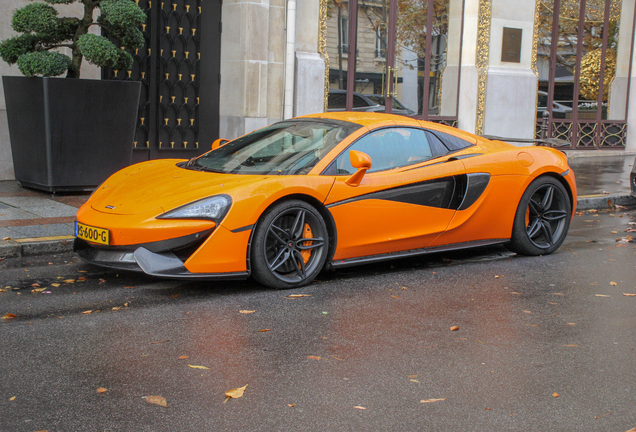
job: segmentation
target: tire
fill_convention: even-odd
[[[534,256],[550,254],[557,250],[566,238],[569,228],[571,218],[572,208],[568,194],[564,186],[557,180],[551,177],[544,176],[536,179],[528,186],[521,199],[515,216],[511,240],[507,245],[509,249],[519,254]]]
[[[303,201],[297,200],[289,200],[276,204],[265,212],[258,221],[255,231],[250,254],[252,266],[252,277],[260,283],[271,288],[286,289],[304,286],[310,283],[322,269],[326,261],[329,247],[329,237],[325,221],[321,215],[314,207]]]

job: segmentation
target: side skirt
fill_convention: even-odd
[[[326,268],[342,268],[351,266],[367,264],[377,262],[403,258],[434,253],[472,248],[506,243],[511,239],[490,239],[486,240],[480,240],[428,248],[415,249],[378,255],[373,255],[332,261],[327,264]]]

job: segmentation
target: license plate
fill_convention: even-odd
[[[109,245],[109,230],[101,228],[90,226],[77,222],[75,224],[75,233],[76,237],[91,242],[100,244]]]

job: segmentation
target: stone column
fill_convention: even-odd
[[[633,24],[634,18],[634,1],[624,1],[622,6],[617,57],[616,78],[612,81],[608,118],[622,120],[625,115],[625,104],[627,104],[627,123],[626,152],[636,153],[636,53],[634,53],[632,60],[632,65],[631,76],[629,76],[629,60],[632,48],[632,39],[635,35],[636,29]],[[627,94],[627,87],[629,79],[629,94]]]
[[[301,0],[296,2],[297,13],[296,20],[296,40],[294,102],[294,116],[323,112],[324,106],[325,61],[318,52],[318,43],[320,36],[320,0]]]
[[[521,0],[466,0],[461,74],[459,116],[459,127],[470,132],[519,138],[532,138],[534,134],[536,107],[537,78],[532,68],[532,58],[535,9],[535,1]],[[502,61],[502,47],[504,27],[522,30],[520,58],[519,62]]]

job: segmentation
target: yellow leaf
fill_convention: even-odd
[[[610,285],[615,286],[619,285],[615,282],[613,281],[612,281],[611,280]]]
[[[92,310],[89,310],[81,312],[81,314],[88,314],[92,313]]]
[[[144,399],[149,403],[159,405],[165,407],[167,407],[167,402],[165,398],[161,396],[148,396]]]
[[[99,393],[103,393],[107,392],[107,389],[102,387],[100,387],[95,390]]]
[[[58,283],[51,283],[51,286],[54,287],[58,287],[61,285]]]
[[[610,295],[596,294],[595,295],[595,296],[600,297],[611,297]]]
[[[366,410],[367,408],[360,406],[354,406],[355,409]]]
[[[415,379],[410,379],[410,382],[419,383],[421,382]]]
[[[307,356],[308,359],[316,360],[320,360],[322,358],[319,356]]]
[[[17,317],[17,315],[11,313],[7,313],[1,318],[4,320],[9,320],[13,319]]]
[[[63,281],[63,282],[68,283],[73,283],[76,281],[73,279],[66,279],[64,280]]]
[[[564,345],[562,346],[569,347],[578,347],[578,345],[570,344],[566,345]]]
[[[272,330],[269,329],[263,329],[259,330],[259,332],[267,332]]]
[[[287,297],[290,297],[294,298],[307,297],[311,297],[311,295],[305,294],[292,294]]]
[[[293,404],[286,404],[290,407],[293,407],[297,404],[295,403]]]
[[[16,398],[16,396],[14,396],[10,398],[9,401],[14,401]]]
[[[181,355],[183,356],[178,357],[178,360],[184,360],[189,358],[189,356],[185,355]]]
[[[394,295],[390,295],[390,297],[397,299],[400,299],[400,297]]]
[[[533,312],[525,310],[522,312],[529,314],[531,314]]]
[[[244,387],[236,388],[226,391],[225,394],[228,398],[238,398],[242,397],[246,389],[247,385],[247,383]]]
[[[450,331],[455,331],[459,330],[459,327],[457,326],[452,326],[451,328],[450,326]]]
[[[420,403],[430,403],[439,401],[443,401],[447,399],[445,398],[435,398],[431,399],[421,400]]]
[[[194,365],[192,365],[188,364],[188,367],[196,369],[204,369],[209,370],[209,368],[204,366]]]
[[[555,392],[551,395],[556,398],[560,396],[558,393]]]
[[[636,297],[636,294],[630,293],[623,293],[624,296],[632,297]]]
[[[239,310],[239,313],[246,314],[250,314],[256,312],[256,310]]]
[[[565,294],[561,293],[552,293],[552,295],[562,296]]]

